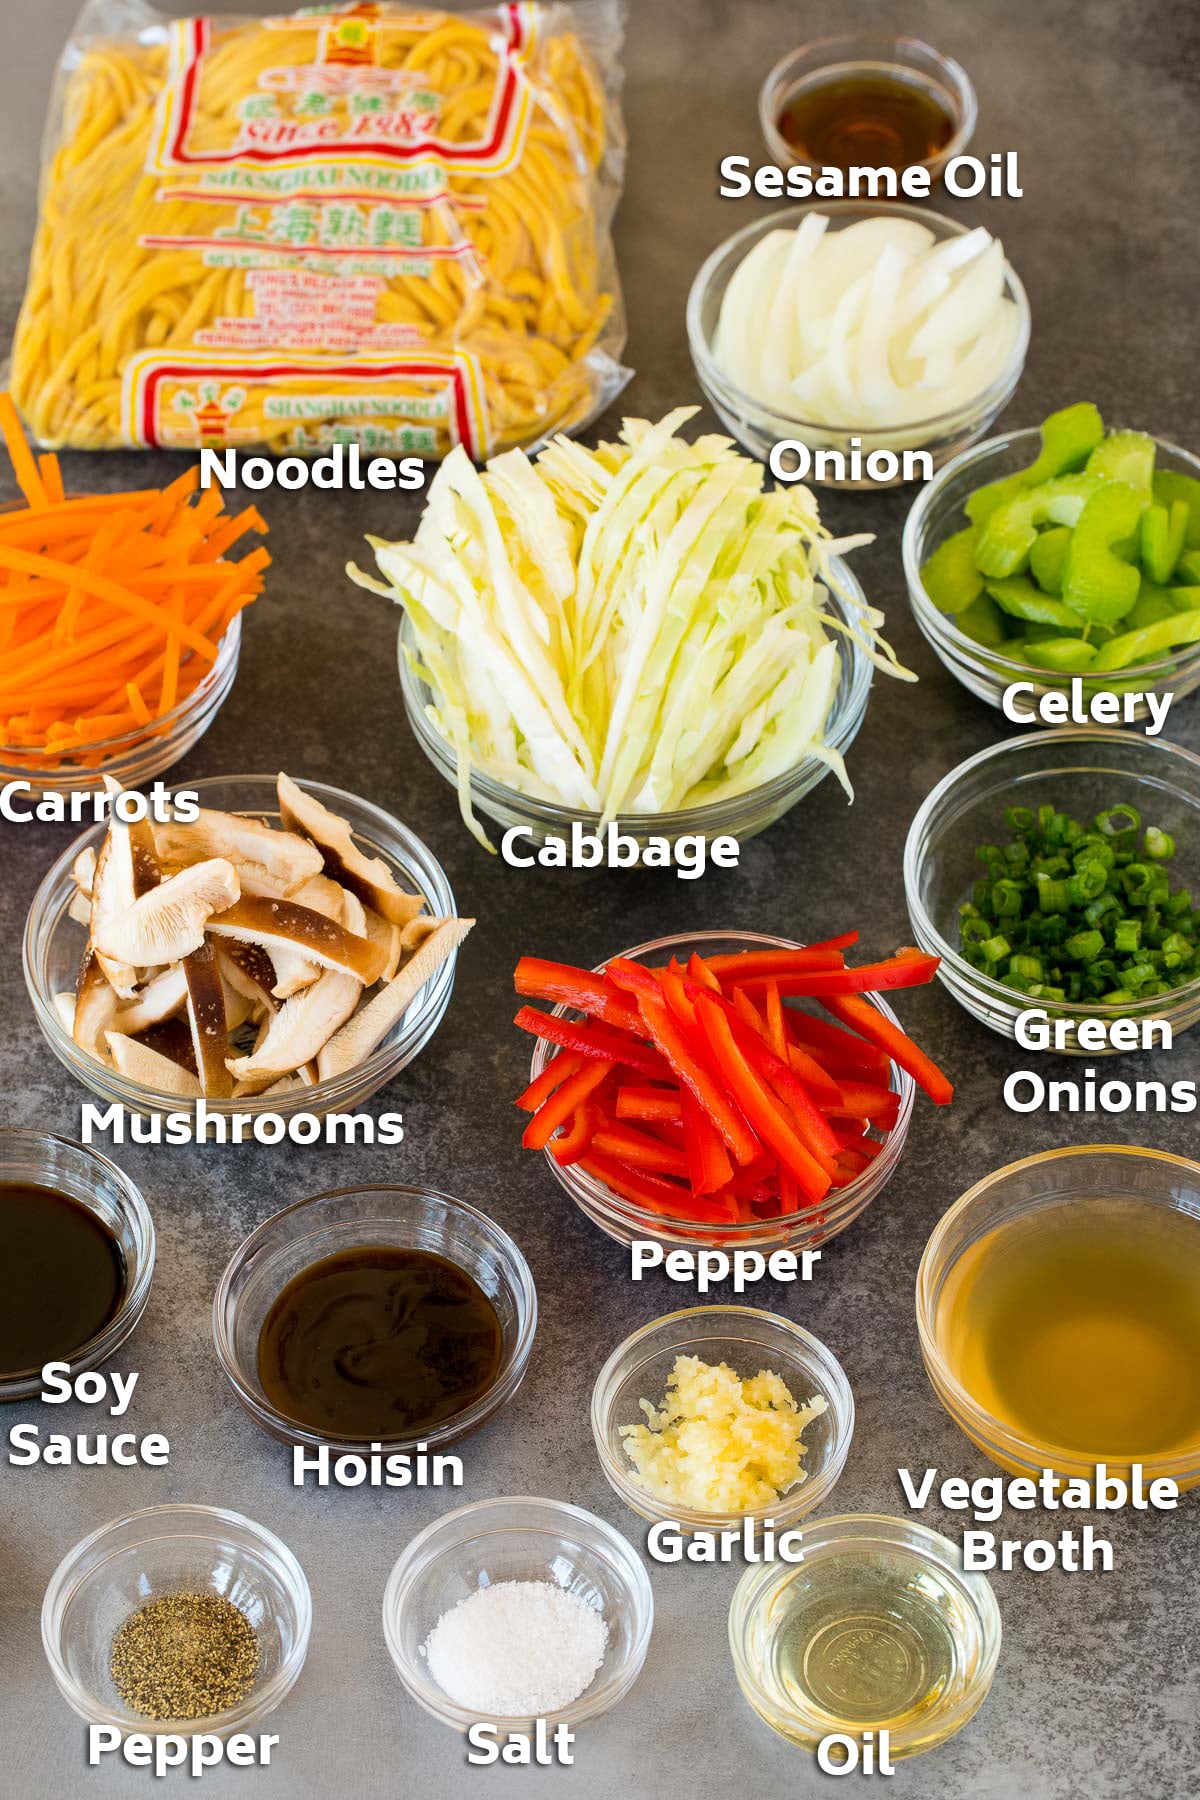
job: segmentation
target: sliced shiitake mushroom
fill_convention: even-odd
[[[363,1062],[383,1040],[405,1011],[419,990],[458,947],[474,925],[475,920],[453,918],[432,922],[435,927],[393,980],[380,990],[324,1045],[318,1056],[318,1071],[322,1081],[341,1074]]]
[[[79,892],[90,900],[92,892],[97,861],[96,851],[89,845],[79,852],[72,865],[72,877]]]
[[[370,908],[364,908],[365,935],[383,950],[386,958],[380,979],[387,982],[393,979],[399,968],[404,949],[402,928],[383,917]]]
[[[201,808],[195,820],[162,822],[154,827],[154,839],[161,862],[171,868],[185,867],[216,857],[225,859],[236,869],[243,893],[265,896],[288,897],[322,869],[321,851],[304,836],[274,828],[253,817]]]
[[[205,1096],[223,1098],[231,1094],[233,1085],[226,1063],[228,1031],[221,980],[211,943],[204,941],[198,949],[183,958],[182,964],[187,986],[187,1015],[201,1088]]]
[[[107,1062],[105,1034],[114,1023],[120,1002],[116,991],[105,975],[90,940],[81,960],[77,976],[75,1005],[72,1024],[72,1035],[75,1043],[98,1061]]]
[[[207,930],[221,939],[232,938],[264,947],[275,961],[275,951],[291,947],[300,951],[306,959],[327,969],[351,973],[366,986],[378,980],[386,959],[380,947],[313,910],[288,901],[247,896],[208,920]]]
[[[245,943],[236,939],[214,940],[214,948],[221,973],[230,986],[252,1005],[272,1014],[278,1005],[272,993],[276,983],[276,973],[270,956],[263,946]]]
[[[99,951],[128,960],[130,964],[157,967],[175,962],[197,950],[204,941],[205,927],[215,913],[224,913],[237,902],[240,889],[234,868],[224,859],[214,859],[180,871],[142,895],[124,909],[102,899],[106,892],[105,859],[102,855],[98,869],[96,891],[93,901],[93,938]]]
[[[228,1070],[240,1083],[262,1075],[276,1076],[293,1073],[316,1055],[352,1014],[364,990],[356,976],[332,969],[325,969],[316,983],[286,1001],[271,1019],[265,1037],[250,1055],[228,1059]]]
[[[131,1080],[165,1095],[186,1099],[198,1098],[201,1094],[201,1085],[197,1077],[171,1058],[142,1041],[111,1029],[106,1035],[107,1044],[114,1064],[119,1072]]]
[[[282,822],[292,830],[305,833],[322,852],[326,872],[385,919],[402,926],[423,909],[424,900],[402,890],[381,858],[368,858],[355,844],[350,826],[283,772],[276,777]]]
[[[187,982],[181,965],[172,965],[160,971],[127,1003],[119,1007],[114,1022],[114,1028],[129,1036],[141,1036],[151,1027],[177,1015],[186,1004]]]

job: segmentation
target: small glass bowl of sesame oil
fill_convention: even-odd
[[[898,174],[911,165],[927,167],[935,181],[951,158],[965,151],[978,119],[975,89],[961,65],[918,39],[875,33],[849,33],[812,41],[785,56],[770,71],[759,94],[760,123],[772,158],[781,167],[802,163],[813,167],[894,169]]]

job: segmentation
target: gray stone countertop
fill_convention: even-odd
[[[657,1620],[645,1670],[628,1700],[580,1735],[573,1769],[469,1771],[461,1742],[407,1699],[380,1634],[380,1599],[392,1561],[416,1530],[466,1498],[538,1492],[583,1504],[643,1543],[643,1528],[603,1481],[586,1417],[596,1369],[626,1332],[690,1297],[662,1280],[632,1286],[625,1255],[568,1205],[538,1158],[521,1152],[511,1101],[528,1059],[512,1026],[511,966],[525,950],[586,962],[668,930],[732,925],[816,939],[857,924],[867,951],[882,954],[908,937],[901,854],[913,811],[944,772],[1012,729],[943,670],[915,629],[901,573],[898,541],[911,492],[822,496],[833,526],[878,534],[854,563],[919,689],[878,678],[850,765],[858,797],[851,808],[832,779],[744,851],[741,869],[682,883],[668,873],[517,872],[486,856],[463,830],[451,792],[416,749],[402,715],[394,668],[397,615],[347,584],[341,568],[366,531],[406,536],[417,507],[401,497],[270,492],[270,590],[248,616],[240,676],[219,718],[174,779],[278,768],[341,785],[395,811],[431,846],[478,927],[462,954],[450,1012],[425,1053],[372,1104],[403,1111],[408,1135],[401,1149],[124,1147],[114,1154],[144,1190],[159,1229],[157,1276],[147,1316],[117,1366],[141,1371],[133,1427],[170,1435],[169,1469],[3,1469],[0,1533],[0,1788],[20,1800],[147,1794],[149,1772],[84,1766],[84,1730],[55,1691],[39,1642],[39,1605],[51,1570],[79,1537],[131,1508],[179,1498],[230,1506],[278,1530],[305,1566],[315,1601],[311,1649],[301,1683],[268,1724],[283,1739],[270,1770],[205,1775],[204,1795],[292,1798],[538,1794],[581,1800],[826,1792],[829,1779],[760,1724],[736,1689],[725,1620],[739,1568],[651,1567]],[[779,0],[634,0],[626,57],[629,174],[616,226],[635,378],[604,426],[625,412],[651,417],[698,397],[682,322],[686,293],[701,258],[762,205],[716,198],[716,159],[734,150],[765,160],[756,120],[757,85],[774,60],[800,38],[854,25],[917,33],[961,59],[979,87],[978,151],[1019,150],[1025,198],[950,205],[1000,233],[1030,295],[1034,328],[1027,369],[1004,422],[1023,427],[1073,399],[1094,397],[1107,418],[1196,446],[1196,195],[1200,181],[1200,45],[1186,0],[976,0],[794,7]],[[536,1275],[542,1314],[529,1376],[512,1406],[467,1445],[462,1493],[292,1490],[287,1455],[242,1413],[214,1362],[208,1319],[217,1276],[246,1232],[281,1206],[330,1186],[391,1179],[439,1186],[485,1208],[516,1236]],[[995,1577],[1005,1636],[992,1696],[962,1735],[933,1755],[902,1766],[888,1786],[898,1800],[1185,1800],[1197,1784],[1197,1509],[1187,1500],[1176,1514],[1112,1518],[1112,1574],[1012,1573]],[[938,1405],[921,1368],[913,1311],[913,1277],[932,1224],[969,1183],[1023,1153],[1091,1139],[1191,1150],[1195,1128],[1186,1117],[1014,1116],[1000,1099],[1005,1074],[1028,1058],[971,1020],[939,986],[904,1001],[903,1016],[959,1082],[952,1112],[918,1103],[906,1156],[882,1199],[830,1247],[809,1288],[759,1287],[753,1301],[800,1319],[841,1357],[857,1398],[857,1432],[833,1505],[843,1511],[903,1512],[898,1465],[975,1477],[991,1470]],[[34,890],[71,828],[0,825],[0,1122],[77,1135],[83,1094],[38,1036],[21,976],[20,935]],[[0,11],[0,339],[16,320],[35,215],[37,147],[51,70],[71,24],[74,0],[9,0]],[[165,479],[179,459],[117,454],[67,460],[69,487]],[[100,1429],[88,1409],[30,1404],[5,1414],[55,1430]],[[1055,1518],[1008,1513],[997,1528],[1012,1536],[1052,1535]],[[1200,749],[1196,701],[1173,712],[1168,735]],[[1171,1075],[1196,1074],[1190,1038],[1170,1058]],[[964,1520],[932,1506],[925,1521],[957,1535]]]

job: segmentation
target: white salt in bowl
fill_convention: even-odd
[[[601,1519],[573,1505],[533,1496],[481,1500],[443,1516],[410,1541],[393,1568],[383,1596],[384,1638],[401,1681],[413,1699],[436,1718],[464,1733],[480,1717],[451,1699],[435,1681],[422,1649],[440,1618],[476,1591],[500,1582],[548,1582],[574,1593],[601,1613],[609,1629],[603,1662],[588,1687],[571,1705],[544,1716],[551,1731],[561,1722],[572,1728],[607,1711],[630,1691],[644,1663],[653,1625],[653,1595],[643,1562],[627,1539]],[[504,1716],[494,1718],[503,1731],[529,1734],[537,1722],[533,1716]]]

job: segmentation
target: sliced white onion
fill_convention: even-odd
[[[1018,327],[1016,308],[1004,295],[1006,265],[1002,245],[981,227],[938,243],[927,225],[885,215],[838,227],[826,214],[807,213],[797,229],[772,228],[747,254],[727,285],[714,342],[714,357],[728,380],[773,410],[823,424],[864,428],[904,427],[968,402],[996,381],[1013,349]]]

